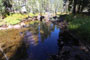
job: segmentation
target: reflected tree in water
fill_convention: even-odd
[[[46,23],[48,24],[44,23],[40,22],[41,23],[37,23],[30,25],[29,33],[30,32],[31,32],[33,37],[34,42],[32,42],[36,44],[34,45],[37,45],[39,40],[39,38],[41,38],[41,42],[45,42],[43,41],[48,38],[49,37],[50,37],[52,31],[54,31],[55,27],[56,26],[50,23]],[[39,35],[40,35],[40,36],[39,37]]]
[[[50,23],[49,24],[43,23],[41,23],[40,28],[40,33],[42,42],[44,42],[44,40],[48,38],[49,37],[50,37],[52,31],[54,31],[55,26],[53,25],[52,27]]]

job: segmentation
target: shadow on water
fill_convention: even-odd
[[[22,40],[22,42],[21,46],[17,49],[15,53],[10,59],[11,60],[25,60],[26,56],[27,58],[27,54],[26,50],[27,52],[27,47],[24,42],[24,40]]]
[[[51,55],[51,58],[48,60],[90,60],[90,54],[87,48],[80,43],[80,41],[75,38],[68,32],[60,32],[59,35],[58,44],[59,48],[58,53],[57,55]]]

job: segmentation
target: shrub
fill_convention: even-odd
[[[81,15],[75,15],[77,16],[72,15],[68,15],[67,17],[66,15],[66,20],[68,21],[69,25],[68,26],[69,30],[70,30],[76,33],[76,35],[77,35],[83,39],[88,40],[89,42],[90,36],[90,27],[89,29],[90,25],[90,17],[89,16]]]

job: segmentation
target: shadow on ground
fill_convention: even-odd
[[[72,34],[71,36],[69,32],[63,32],[59,34],[58,45],[59,46],[58,55],[52,55],[50,59],[51,60],[90,60],[90,53],[88,49],[83,45],[82,44],[80,41],[72,37]]]

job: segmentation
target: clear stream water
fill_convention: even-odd
[[[22,46],[18,49],[14,57],[13,57],[9,60],[48,60],[49,59],[51,55],[55,55],[58,54],[58,42],[59,36],[60,28],[59,28],[51,23],[37,23],[33,25],[30,25],[30,29],[29,30],[24,32],[25,35],[22,41],[23,42]]]
[[[26,31],[20,33],[24,33],[25,35],[23,39],[22,40],[22,45],[18,49],[16,53],[13,57],[10,58],[10,60],[90,60],[90,56],[89,52],[90,53],[87,48],[83,45],[81,44],[79,40],[72,37],[72,35],[71,35],[67,32],[61,32],[60,28],[59,28],[55,25],[54,25],[51,23],[35,23],[34,25],[30,25],[29,28],[31,28]]]
[[[46,24],[44,24],[44,27],[42,26],[42,23],[41,26],[40,25],[38,25],[38,31],[39,33],[38,33],[38,42],[36,44],[35,43],[34,41],[29,42],[30,44],[29,44],[29,47],[27,49],[28,58],[32,59],[32,60],[47,60],[47,58],[49,58],[50,55],[56,55],[58,53],[58,46],[57,43],[59,42],[57,41],[59,39],[59,32],[60,32],[60,29],[55,26],[53,26],[53,24],[50,24],[48,27]],[[26,33],[26,35],[30,35],[29,31]],[[28,40],[31,40],[29,39],[30,38],[30,36],[24,38],[27,38]],[[45,33],[41,34],[40,31],[41,30]],[[53,28],[53,30],[51,30]],[[44,29],[41,28],[44,28]],[[46,28],[45,27],[46,27]],[[45,30],[44,30],[45,29]],[[45,37],[44,37],[45,36]],[[47,36],[47,37],[46,37]]]

